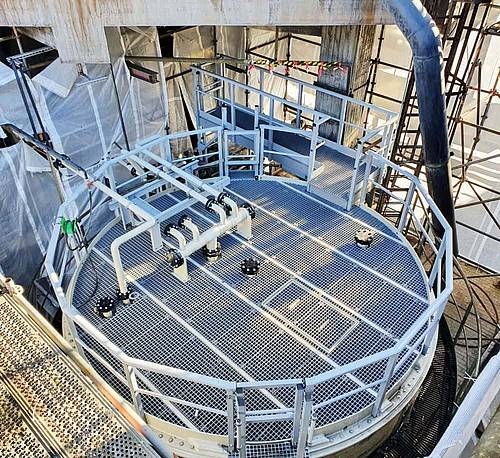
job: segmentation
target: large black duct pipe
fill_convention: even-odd
[[[453,230],[454,251],[457,252],[456,226],[451,181],[451,173],[447,123],[444,95],[444,83],[442,50],[441,41],[438,28],[419,0],[382,0],[382,4],[393,17],[395,22],[408,41],[412,50],[414,71],[419,111],[420,127],[423,142],[425,167],[429,192]],[[438,222],[434,221],[434,228],[440,236],[442,232],[442,228]]]

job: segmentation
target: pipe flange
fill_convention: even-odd
[[[206,202],[205,205],[205,209],[210,213],[216,213],[214,209],[214,205],[217,205],[217,202],[215,198],[213,197],[209,197]]]
[[[183,256],[182,255],[178,250],[172,248],[167,251],[167,261],[173,268],[177,268],[182,266],[183,265],[185,261]]]
[[[190,217],[187,215],[183,215],[179,218],[178,222],[178,226],[183,229],[186,229],[185,222],[188,221],[192,221]]]
[[[251,257],[243,260],[240,265],[241,270],[244,275],[251,277],[256,276],[259,272],[261,262],[256,259]]]
[[[168,237],[175,238],[175,237],[171,232],[172,229],[179,231],[181,229],[177,225],[173,223],[170,223],[166,225],[163,231],[166,236]]]
[[[254,219],[256,215],[255,209],[252,205],[248,203],[244,203],[242,206],[242,208],[248,209],[247,210],[252,220],[253,219]]]
[[[219,205],[223,208],[226,214],[226,216],[230,216],[232,212],[232,208],[229,204],[225,202],[225,199],[230,197],[228,193],[226,192],[221,192],[218,196],[216,200]]]
[[[127,286],[127,291],[125,292],[121,292],[119,288],[117,288],[116,293],[116,297],[117,301],[119,301],[123,303],[125,301],[130,301],[131,303],[131,299],[132,295],[131,296],[132,291],[130,287],[131,286]]]
[[[221,192],[216,199],[219,204],[223,204],[225,200],[225,199],[230,197],[228,193],[226,192]]]
[[[222,256],[221,251],[221,246],[220,242],[217,242],[217,245],[215,249],[208,249],[207,246],[202,247],[202,252],[209,262],[212,262],[219,259]]]
[[[109,297],[110,296],[106,296],[99,299],[95,308],[95,312],[102,318],[110,318],[114,316],[116,312],[116,301]]]
[[[362,228],[355,232],[355,241],[358,246],[364,248],[370,247],[374,239],[375,234],[373,230],[366,228]]]

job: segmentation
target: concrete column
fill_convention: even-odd
[[[366,25],[358,25],[354,26],[322,26],[322,38],[320,54],[320,60],[329,61],[338,61],[350,65],[347,74],[337,69],[326,69],[318,79],[318,85],[340,93],[363,99],[365,89],[364,85],[368,78],[372,48],[376,26]],[[319,93],[316,100],[316,110],[339,117],[341,109],[341,104],[336,98]],[[337,141],[338,122],[326,122],[320,128],[320,135]],[[358,108],[348,107],[346,118],[349,122],[362,123],[362,111]],[[360,134],[358,130],[346,127],[344,144],[352,144]]]

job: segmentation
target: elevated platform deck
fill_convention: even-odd
[[[89,298],[97,284],[96,298],[115,295],[116,283],[110,252],[110,243],[125,232],[120,224],[113,224],[103,231],[75,279],[72,304],[114,343],[130,356],[234,382],[306,378],[323,373],[393,346],[427,309],[430,300],[425,275],[414,253],[401,235],[370,211],[356,207],[349,212],[295,186],[271,181],[233,180],[226,190],[238,203],[251,202],[256,210],[252,239],[247,242],[234,232],[221,238],[222,258],[211,264],[198,252],[188,259],[190,280],[184,284],[172,276],[171,269],[165,262],[165,248],[153,253],[146,234],[122,245],[122,257],[129,285],[134,293],[134,301],[128,305],[120,305],[115,316],[106,320],[98,317]],[[226,397],[225,391],[140,370],[138,377],[139,387],[161,393],[163,399],[146,395],[142,397],[145,411],[168,422],[198,431],[222,436],[227,434]],[[383,375],[385,363],[379,362],[320,385],[315,389],[316,427],[328,429],[366,411],[375,401],[377,392],[371,389]],[[244,396],[248,411],[285,408],[293,410],[295,391],[293,387],[253,390]],[[80,337],[88,349],[87,356],[117,390],[127,397],[127,388],[117,374],[121,369],[112,355],[102,350],[92,337],[82,331]],[[290,438],[292,422],[286,415],[281,421],[247,422],[246,440],[261,442]],[[217,217],[197,203],[185,212],[202,231],[211,226]],[[391,377],[390,388],[402,383],[420,352],[408,348],[409,356]],[[186,197],[180,192],[162,194],[149,203],[164,211]],[[354,243],[354,233],[361,228],[373,228],[375,235],[373,245],[365,250]],[[247,277],[240,272],[240,261],[253,256],[261,261],[261,270],[256,277]],[[178,215],[162,224],[178,221]]]

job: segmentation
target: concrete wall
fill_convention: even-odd
[[[96,63],[109,62],[104,31],[104,27],[123,25],[127,26],[166,25],[174,26],[197,25],[321,25],[371,24],[390,23],[391,20],[378,0],[180,0],[0,0],[0,26],[51,27],[53,32],[55,45],[63,62],[79,62]]]

